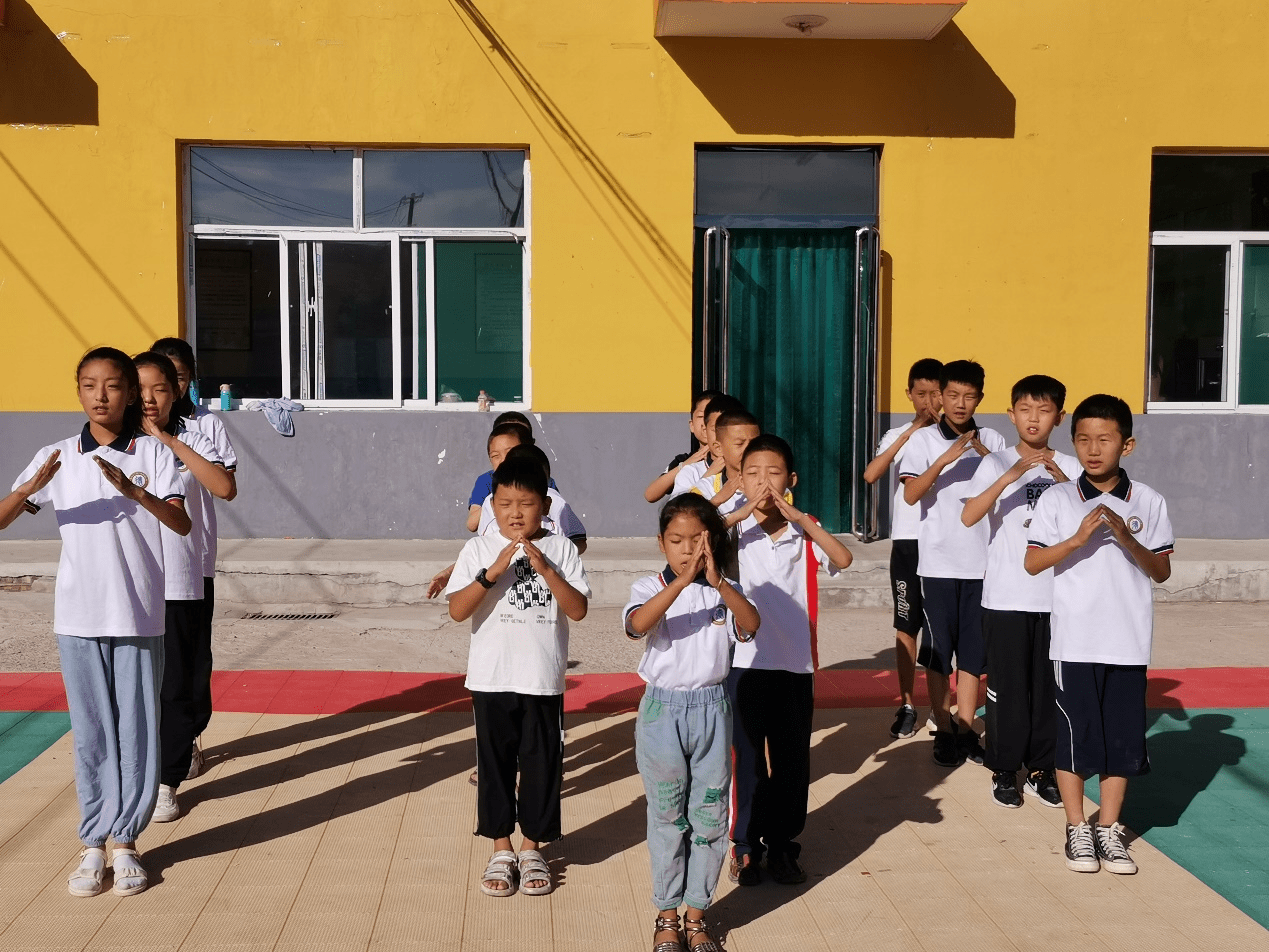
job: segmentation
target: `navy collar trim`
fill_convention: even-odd
[[[945,417],[940,416],[938,423],[938,427],[941,434],[945,439],[953,441],[959,438],[962,434],[955,432],[947,422]],[[979,427],[972,416],[967,422],[966,431],[964,432],[976,431]]]
[[[662,582],[667,587],[675,581],[677,576],[667,564],[660,574]],[[706,586],[709,585],[703,570],[693,581],[693,583]]]
[[[86,423],[82,429],[79,441],[80,454],[92,452],[98,449],[100,445],[92,435],[90,425]],[[107,446],[119,452],[131,453],[135,445],[135,437],[124,432]]]
[[[1131,496],[1131,484],[1125,469],[1119,468],[1119,482],[1109,491],[1109,494],[1125,501],[1129,500]],[[1086,473],[1082,471],[1077,481],[1078,490],[1083,502],[1104,494],[1101,490],[1097,489],[1088,478]]]

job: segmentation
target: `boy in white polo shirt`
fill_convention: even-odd
[[[1013,809],[1022,806],[1017,771],[1027,767],[1025,790],[1049,807],[1062,806],[1054,774],[1055,710],[1053,670],[1049,658],[1053,576],[1051,570],[1032,577],[1023,568],[1028,533],[1037,503],[1048,489],[1077,477],[1081,470],[1076,458],[1050,449],[1048,439],[1064,416],[1065,385],[1048,375],[1030,375],[1013,385],[1009,415],[1020,437],[1017,445],[983,458],[969,486],[971,497],[964,506],[961,522],[970,527],[987,517],[990,534],[982,601],[987,684],[985,765],[992,771],[992,799],[997,805]]]
[[[968,759],[981,765],[984,754],[973,726],[979,697],[979,677],[983,670],[981,618],[982,581],[986,566],[988,537],[986,524],[967,527],[960,521],[970,482],[982,456],[1005,449],[1007,443],[997,431],[978,427],[973,415],[982,398],[985,373],[977,362],[960,360],[946,364],[940,377],[940,400],[944,412],[937,425],[922,429],[909,440],[900,472],[906,502],[921,505],[918,572],[921,582],[925,619],[918,659],[927,669],[927,684],[936,725],[932,758],[941,766],[954,767]],[[958,674],[956,722],[951,715],[950,678],[954,662]]]
[[[1151,653],[1153,611],[1151,582],[1167,581],[1174,538],[1164,499],[1146,485],[1131,481],[1118,464],[1134,447],[1131,410],[1121,398],[1099,393],[1082,401],[1072,415],[1073,443],[1084,473],[1076,480],[1053,487],[1042,496],[1029,529],[1025,568],[1032,575],[1054,568],[1051,656],[1054,662],[1057,708],[1057,779],[1067,817],[1066,863],[1072,871],[1135,874],[1137,867],[1124,847],[1120,815],[1129,777],[1145,774],[1150,768],[1146,747],[1146,669]],[[1084,779],[1095,773],[1100,777],[1101,804],[1097,828],[1090,828],[1083,810]]]
[[[912,404],[915,416],[911,422],[888,430],[881,438],[876,455],[864,470],[864,480],[872,485],[889,472],[892,484],[890,573],[896,642],[896,671],[900,687],[901,703],[890,731],[892,738],[907,738],[915,734],[917,717],[913,699],[918,637],[924,617],[917,566],[920,507],[905,502],[903,485],[898,478],[903,451],[914,434],[937,421],[939,406],[939,382],[943,364],[934,358],[925,358],[914,363],[910,369],[905,394]]]
[[[748,443],[740,466],[746,504],[741,510],[737,532],[739,580],[763,619],[763,638],[736,644],[727,683],[734,711],[732,853],[729,878],[740,885],[756,885],[761,879],[760,865],[765,851],[768,872],[777,883],[794,884],[806,881],[796,838],[802,833],[807,813],[814,692],[813,681],[817,663],[816,625],[818,612],[817,569],[822,568],[831,576],[852,564],[851,552],[812,518],[785,501],[785,492],[797,483],[791,446],[777,435],[763,434]]]
[[[723,461],[723,467],[720,472],[704,476],[690,489],[713,503],[721,515],[726,517],[744,505],[746,501],[741,486],[741,462],[746,448],[750,441],[761,435],[761,427],[756,417],[742,408],[735,408],[722,413],[716,418],[712,451],[715,457]]]
[[[705,430],[705,444],[709,449],[709,457],[683,466],[676,475],[670,495],[673,497],[692,490],[701,479],[714,476],[723,470],[724,462],[714,451],[716,436],[716,423],[721,415],[727,412],[745,410],[740,401],[733,397],[725,394],[718,394],[707,403],[704,410]]]

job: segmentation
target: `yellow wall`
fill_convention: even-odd
[[[1025,372],[1054,372],[1077,396],[1099,388],[1121,393],[1140,410],[1144,387],[1149,175],[1152,148],[1269,146],[1260,117],[1269,105],[1263,70],[1269,15],[1262,0],[1069,0],[973,0],[934,42],[655,40],[647,0],[385,0],[381,2],[241,0],[9,2],[9,27],[0,29],[0,250],[0,411],[73,409],[71,370],[80,351],[102,342],[134,350],[179,328],[179,141],[493,144],[529,147],[533,177],[533,389],[535,410],[682,411],[690,368],[690,282],[693,146],[697,142],[857,142],[883,145],[881,226],[887,262],[882,404],[901,407],[905,369],[915,358],[975,356],[988,370],[986,411],[1003,410],[1009,382]]]

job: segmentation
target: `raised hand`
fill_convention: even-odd
[[[716,565],[711,547],[708,543],[708,533],[704,533],[700,538],[703,557],[704,569],[707,582],[716,589],[722,582],[722,577]]]
[[[785,499],[784,494],[776,492],[768,483],[768,494],[781,514],[788,522],[798,524],[806,515],[799,510],[791,503]]]
[[[1062,470],[1056,461],[1055,456],[1051,455],[1045,457],[1043,464],[1045,468],[1055,481],[1059,483],[1069,481],[1069,477]]]
[[[1114,538],[1122,545],[1127,546],[1133,539],[1132,534],[1123,518],[1113,510],[1103,504],[1100,508],[1103,510],[1102,521],[1106,524]]]
[[[975,437],[975,431],[969,431],[958,438],[939,458],[936,462],[942,467],[946,467],[957,461],[966,451]]]
[[[509,568],[515,556],[515,551],[522,542],[522,538],[518,537],[509,542],[499,553],[496,559],[486,570],[486,577],[491,581],[496,579]]]
[[[427,599],[433,599],[444,590],[448,583],[455,567],[451,565],[433,576],[429,583],[426,593]]]
[[[522,541],[524,552],[534,572],[540,576],[545,574],[549,570],[550,565],[541,550],[536,547],[532,541],[527,538],[523,538]]]
[[[708,445],[702,444],[687,458],[682,465],[685,466],[704,460],[708,453]]]
[[[970,431],[971,437],[970,444],[980,457],[989,455],[990,451],[985,446],[979,439],[977,431]]]
[[[127,498],[133,501],[140,501],[146,494],[146,490],[132,482],[122,470],[100,456],[95,456],[94,459],[102,470],[106,479]]]
[[[1083,519],[1078,529],[1072,538],[1078,546],[1084,546],[1098,529],[1108,524],[1105,517],[1106,508],[1103,504],[1092,509]]]
[[[1019,478],[1035,466],[1044,465],[1050,458],[1042,450],[1022,457],[1010,467],[1006,474],[1011,482]]]
[[[19,488],[23,494],[29,497],[45,487],[49,483],[60,468],[61,464],[59,460],[60,450],[55,450],[50,455],[40,466],[32,477]]]

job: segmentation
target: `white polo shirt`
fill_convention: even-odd
[[[970,482],[982,457],[971,447],[955,462],[942,471],[931,488],[920,501],[921,520],[920,524],[918,574],[925,578],[980,579],[984,576],[987,560],[988,527],[985,519],[972,527],[963,526],[961,517]],[[900,478],[904,480],[922,475],[960,436],[941,418],[936,425],[924,428],[910,438],[904,449]],[[978,430],[978,439],[990,453],[1005,449],[1007,445],[1003,435],[989,428],[979,428],[971,417],[969,428]]]
[[[670,496],[676,496],[691,491],[698,481],[703,478],[710,465],[707,461],[701,460],[684,466],[676,476]]]
[[[586,529],[563,496],[556,489],[548,488],[548,496],[551,500],[550,512],[543,516],[542,524],[550,532],[555,532],[571,539],[586,538]],[[486,497],[482,505],[478,533],[482,535],[498,531],[492,503],[492,495]]]
[[[61,466],[48,485],[29,498],[34,506],[53,505],[63,543],[55,587],[54,633],[78,637],[162,637],[165,629],[163,534],[173,534],[153,516],[110,484],[94,459],[98,455],[121,469],[131,480],[162,500],[183,498],[174,454],[149,436],[121,437],[105,447],[97,444],[86,423],[80,435],[42,448],[13,484],[14,490],[31,478],[51,453],[59,449]]]
[[[894,490],[891,511],[891,525],[890,536],[891,540],[914,540],[918,539],[921,517],[921,509],[919,504],[915,505],[908,504],[904,498],[902,482],[899,478],[903,458],[910,445],[910,440],[898,452],[890,466],[889,477]],[[896,442],[901,435],[910,427],[911,423],[888,430],[881,439],[875,455],[880,455]]]
[[[1061,661],[1147,666],[1151,653],[1153,622],[1152,582],[1106,527],[1095,530],[1088,543],[1054,568],[1050,659]],[[1072,538],[1086,514],[1102,503],[1122,517],[1141,545],[1158,555],[1174,551],[1174,535],[1163,497],[1145,484],[1130,481],[1122,469],[1120,481],[1110,493],[1100,493],[1082,473],[1078,479],[1049,488],[1040,499],[1028,530],[1028,547],[1043,548]]]
[[[839,572],[818,544],[811,540],[799,526],[789,523],[775,539],[763,529],[752,514],[740,522],[737,529],[739,575],[748,597],[757,609],[762,620],[760,636],[747,643],[739,641],[734,648],[732,667],[810,673],[817,669],[818,569],[823,568],[831,577]]]
[[[982,600],[983,608],[1004,611],[1049,612],[1052,607],[1053,573],[1049,570],[1036,576],[1029,575],[1023,566],[1030,528],[1036,506],[1044,493],[1058,483],[1044,466],[1035,466],[1004,489],[983,521],[989,525],[989,540]],[[982,458],[968,488],[968,496],[972,498],[985,491],[1021,458],[1015,446]],[[1072,480],[1078,478],[1082,470],[1077,458],[1055,451],[1054,460],[1061,472]]]
[[[692,486],[690,491],[701,495],[706,499],[712,501],[721,491],[726,482],[726,474],[725,472],[703,477]],[[742,490],[738,489],[729,498],[716,505],[718,512],[725,517],[735,510],[744,506],[747,500]]]
[[[162,533],[165,569],[165,598],[170,601],[201,600],[204,594],[204,553],[202,547],[207,542],[203,529],[209,517],[208,510],[214,511],[212,496],[178,457],[174,460],[178,470],[180,484],[192,525],[191,532],[184,537],[168,531]],[[200,432],[188,427],[177,435],[178,439],[209,462],[223,466],[211,440]]]
[[[719,593],[702,578],[688,585],[675,600],[660,621],[647,633],[644,653],[638,667],[638,674],[646,683],[673,690],[690,690],[721,683],[727,678],[731,645],[736,639],[735,621]],[[622,612],[627,636],[638,637],[631,631],[629,621],[631,614],[674,581],[675,576],[668,566],[660,574],[640,578],[633,584],[630,601]],[[732,583],[733,587],[743,595],[741,583]]]
[[[469,691],[504,692],[543,696],[563,694],[568,656],[569,621],[547,585],[532,568],[526,556],[518,556],[496,580],[471,617],[472,631],[465,685]],[[473,537],[465,543],[444,593],[447,599],[472,583],[481,569],[487,569],[511,540],[497,532]],[[587,599],[592,595],[588,579],[575,545],[562,535],[548,534],[533,542],[546,559],[567,582]]]
[[[223,466],[230,472],[236,471],[238,459],[224,426],[218,415],[202,406],[197,406],[193,417],[185,418],[186,428],[198,431],[210,439]],[[206,578],[215,577],[218,539],[216,511],[213,495],[199,484],[197,488],[201,509],[207,516],[193,531],[199,533],[198,543],[203,559],[203,571]]]

